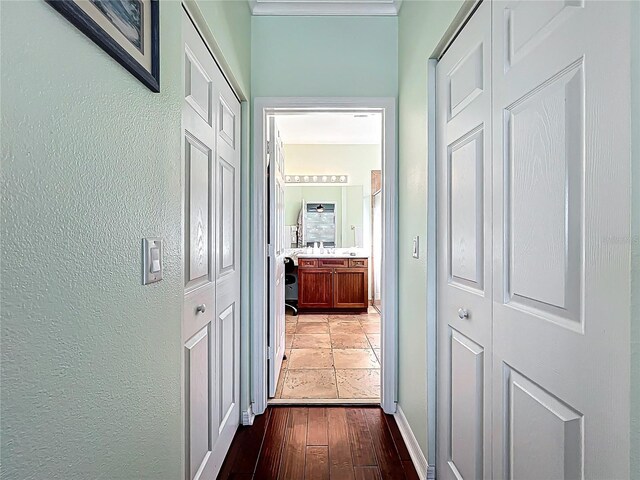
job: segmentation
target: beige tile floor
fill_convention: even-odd
[[[368,313],[351,315],[336,315],[304,314],[286,317],[286,351],[287,359],[283,362],[275,398],[280,399],[376,399],[380,397],[380,315],[371,307]]]

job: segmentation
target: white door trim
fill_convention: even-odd
[[[287,113],[325,111],[369,111],[382,113],[384,130],[382,166],[383,176],[383,228],[384,244],[382,266],[384,287],[382,293],[382,329],[381,341],[383,353],[381,383],[381,406],[387,414],[395,414],[397,401],[397,345],[398,225],[397,182],[396,99],[392,97],[373,98],[361,97],[312,98],[284,97],[263,97],[254,99],[253,132],[254,148],[252,182],[253,180],[251,221],[252,227],[251,250],[251,384],[253,413],[262,414],[267,406],[267,333],[266,329],[267,315],[266,264],[267,257],[265,228],[266,182],[265,155],[266,115],[274,112]]]
[[[439,61],[432,58],[427,61],[428,72],[427,89],[427,157],[427,213],[426,256],[427,268],[427,361],[427,424],[428,446],[427,458],[429,465],[435,468],[436,458],[436,433],[437,366],[437,250],[436,219],[437,207],[436,200],[437,196],[436,165],[437,146],[436,141],[436,67]]]

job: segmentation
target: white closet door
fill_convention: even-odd
[[[241,106],[220,70],[215,70],[217,128],[217,152],[215,166],[215,183],[217,191],[215,224],[216,284],[215,350],[214,421],[214,427],[219,437],[214,448],[216,471],[220,468],[240,421],[240,406],[239,402],[240,388],[240,178],[241,174],[240,127],[240,118]]]
[[[183,13],[184,63],[183,141],[184,151],[184,221],[185,255],[184,260],[185,282],[182,334],[184,347],[185,385],[184,397],[185,413],[185,479],[215,478],[239,423],[239,212],[239,172],[240,168],[239,135],[240,106],[189,18]]]
[[[493,386],[494,478],[537,479],[629,479],[629,273],[630,175],[629,114],[630,72],[629,2],[565,0],[497,2],[493,3],[494,233],[494,355]]]
[[[437,66],[437,174],[438,196],[437,219],[437,283],[438,346],[437,443],[437,477],[444,479],[470,479],[491,478],[491,414],[490,393],[492,299],[491,252],[491,68],[490,32],[491,26],[491,4],[484,1]]]

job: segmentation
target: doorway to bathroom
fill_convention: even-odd
[[[269,121],[267,167],[270,212],[268,220],[270,249],[268,277],[269,289],[269,343],[272,348],[269,370],[269,395],[275,403],[309,401],[324,402],[337,400],[361,403],[380,403],[380,313],[374,309],[373,272],[374,268],[373,245],[381,245],[382,238],[373,239],[373,183],[379,183],[381,176],[382,114],[375,112],[306,112],[297,114],[275,114]]]
[[[396,285],[395,221],[395,162],[394,101],[385,99],[317,99],[256,99],[255,128],[254,201],[255,255],[253,259],[254,305],[259,307],[252,316],[254,413],[269,404],[380,404],[391,413],[395,410],[395,292]]]

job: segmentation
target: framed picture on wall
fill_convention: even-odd
[[[159,92],[159,0],[46,0],[50,5],[99,46],[150,89],[155,92]]]

